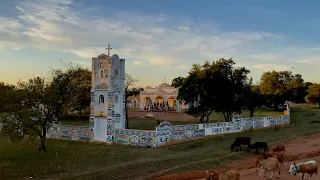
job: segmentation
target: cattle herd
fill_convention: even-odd
[[[236,147],[236,151],[241,150],[241,145],[246,145],[248,153],[251,149],[255,149],[255,153],[258,154],[260,149],[264,150],[263,151],[263,159],[255,162],[256,167],[258,167],[257,172],[260,178],[261,179],[265,179],[267,172],[271,173],[270,174],[269,180],[272,179],[275,170],[278,173],[277,177],[279,180],[285,157],[285,147],[283,144],[279,145],[272,149],[272,153],[269,153],[269,148],[267,142],[256,142],[251,145],[251,137],[237,137],[231,146],[231,151],[233,151]],[[289,169],[289,173],[295,175],[302,174],[301,180],[305,180],[305,175],[308,174],[310,175],[310,180],[315,173],[316,177],[318,173],[318,166],[316,160],[311,160],[306,162],[292,163]],[[207,175],[206,176],[206,180],[240,180],[240,172],[237,170],[228,170],[230,171],[218,173],[206,171]],[[317,176],[316,179],[317,180]]]

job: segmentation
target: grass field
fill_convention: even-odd
[[[154,119],[143,119],[136,117],[129,117],[129,128],[132,129],[151,130],[155,130],[155,129],[157,125],[157,121]],[[283,112],[281,111],[278,112],[270,110],[258,110],[254,113],[254,117],[258,117],[273,116],[283,115]],[[89,124],[89,120],[85,119],[86,120],[75,120],[65,119],[67,120],[62,120],[61,123],[67,125],[88,126]],[[175,121],[174,119],[168,120],[174,125],[194,124],[198,124],[200,123],[199,119],[195,118],[192,120],[188,120],[184,121],[178,120],[180,121]],[[210,122],[221,122],[225,121],[223,115],[221,114],[215,114],[211,115],[209,123]],[[243,117],[249,117],[249,111],[245,110],[243,112]]]
[[[276,131],[271,132],[270,129],[226,135],[219,137],[202,139],[155,149],[151,148],[134,147],[114,145],[100,145],[81,142],[57,140],[48,140],[47,143],[48,152],[44,153],[37,152],[39,141],[25,140],[17,144],[10,142],[8,138],[4,137],[0,137],[0,179],[14,179],[29,178],[30,174],[35,179],[79,179],[83,180],[92,179],[104,179],[113,180],[135,178],[154,173],[161,175],[191,170],[212,168],[215,166],[220,166],[254,153],[238,152],[234,152],[230,153],[230,145],[236,136],[243,135],[251,136],[254,141],[265,141],[271,143],[304,134],[309,133],[320,132],[320,124],[311,124],[310,121],[317,120],[318,111],[314,110],[300,109],[291,109],[291,122],[297,121],[297,126],[287,127],[281,127]]]

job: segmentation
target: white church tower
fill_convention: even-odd
[[[119,56],[115,54],[110,58],[110,45],[108,45],[108,55],[102,54],[97,57],[92,57],[92,77],[91,94],[90,117],[90,140],[95,141],[99,141],[111,143],[114,139],[114,135],[115,129],[125,129],[126,122],[125,111],[125,91],[124,87],[125,69],[125,59],[119,59]]]

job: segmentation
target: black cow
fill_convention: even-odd
[[[236,137],[236,138],[232,145],[231,146],[231,150],[232,152],[234,148],[237,147],[236,151],[238,151],[239,146],[241,151],[241,145],[246,145],[248,146],[247,151],[249,151],[249,147],[251,143],[251,137]]]
[[[258,150],[261,149],[265,150],[264,151],[264,153],[270,150],[269,149],[269,148],[267,143],[265,142],[255,142],[254,144],[250,144],[249,147],[250,151],[251,149],[255,149],[257,151],[254,153],[258,154]]]

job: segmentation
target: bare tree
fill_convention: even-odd
[[[128,91],[130,87],[134,85],[134,83],[138,81],[138,80],[133,78],[130,74],[125,74],[125,80],[124,84],[125,92],[125,103],[126,119],[126,127],[125,127],[126,129],[129,128],[128,117],[127,99],[129,96],[129,95]]]

